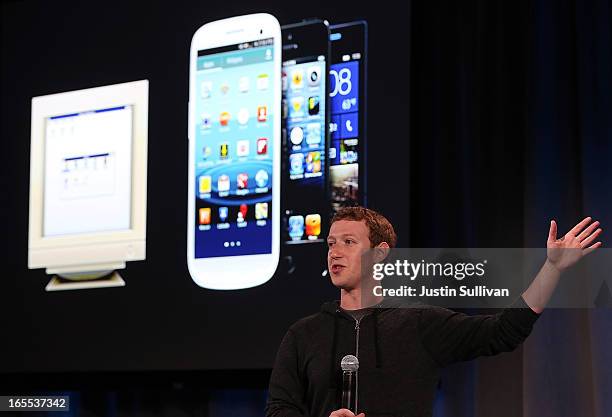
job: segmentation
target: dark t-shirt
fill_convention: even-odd
[[[372,313],[373,308],[369,307],[370,308],[365,308],[353,310],[347,310],[341,307],[339,309],[352,317],[357,321],[359,321],[364,317]]]

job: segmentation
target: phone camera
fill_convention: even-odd
[[[260,34],[263,34],[263,29],[260,29],[259,33],[260,31]]]

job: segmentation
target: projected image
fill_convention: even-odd
[[[116,286],[126,285],[116,270],[124,268],[126,261],[141,260],[146,257],[146,187],[148,119],[148,80],[125,83],[36,97],[32,98],[32,128],[31,133],[28,268],[46,268],[47,274],[56,274],[46,287],[48,291]]]
[[[203,288],[221,290],[235,290],[261,285],[273,276],[279,261],[280,187],[280,109],[281,99],[280,24],[273,15],[264,12],[232,17],[204,24],[193,35],[190,46],[189,119],[189,158],[187,240],[187,266],[194,283]]]
[[[358,59],[332,65],[330,73],[331,120],[330,125],[331,138],[330,153],[330,172],[332,208],[335,212],[341,207],[359,204],[359,169],[358,165],[359,159],[359,66]]]
[[[297,245],[320,242],[327,231],[329,213],[328,182],[328,163],[329,85],[327,75],[329,68],[329,27],[327,21],[312,19],[307,21],[283,26],[282,34],[283,42],[282,87],[283,97],[282,140],[283,150],[282,241],[288,245]]]
[[[73,114],[54,116],[46,119],[45,162],[44,224],[44,236],[52,236],[102,231],[125,230],[130,228],[130,208],[131,182],[125,180],[131,178],[132,140],[132,106],[122,106],[117,108],[100,109]]]

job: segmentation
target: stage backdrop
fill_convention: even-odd
[[[375,10],[347,1],[330,3],[327,7],[277,1],[232,3],[231,9],[224,2],[106,2],[102,5],[63,0],[56,2],[12,1],[2,3],[2,177],[5,193],[0,209],[5,230],[2,241],[3,277],[0,297],[2,325],[12,342],[1,346],[0,372],[41,372],[216,369],[270,369],[283,333],[295,320],[318,311],[324,301],[339,298],[338,292],[321,273],[327,263],[325,246],[305,248],[298,256],[296,272],[289,276],[283,268],[266,284],[241,291],[216,291],[198,288],[189,276],[186,261],[187,165],[187,119],[189,47],[192,35],[204,23],[230,16],[264,11],[275,15],[283,25],[318,16],[333,24],[365,18],[371,32],[370,102],[385,102],[384,106],[372,106],[369,117],[374,126],[370,156],[374,167],[391,166],[401,188],[390,187],[389,173],[375,168],[371,173],[372,202],[396,220],[396,226],[408,236],[407,204],[397,208],[389,203],[395,198],[387,189],[402,196],[407,193],[408,128],[409,56],[408,39],[407,6]],[[148,195],[146,261],[128,262],[122,273],[128,286],[119,288],[48,293],[43,290],[49,278],[42,269],[28,270],[27,257],[31,97],[135,80],[149,79]],[[397,99],[384,99],[392,93]]]

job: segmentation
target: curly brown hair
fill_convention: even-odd
[[[364,221],[369,231],[369,235],[368,236],[371,243],[371,247],[375,247],[382,242],[387,242],[390,247],[395,247],[397,240],[397,236],[391,223],[381,214],[373,210],[359,206],[341,208],[332,218],[331,224],[339,220]]]

